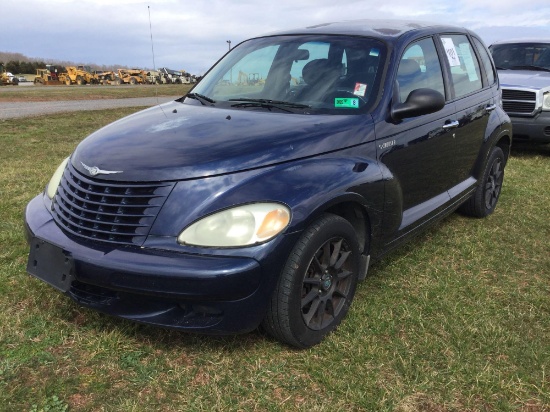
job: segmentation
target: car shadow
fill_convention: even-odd
[[[524,157],[543,156],[550,157],[550,144],[531,144],[522,142],[518,142],[514,141],[512,145],[511,155],[515,157]]]

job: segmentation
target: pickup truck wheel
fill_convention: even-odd
[[[501,148],[495,146],[491,152],[482,178],[477,189],[473,194],[459,209],[462,213],[470,216],[482,218],[487,216],[493,212],[497,204],[501,192],[504,176],[505,156]]]
[[[306,229],[294,247],[286,263],[271,300],[267,314],[262,324],[265,331],[277,339],[294,347],[307,348],[317,344],[329,333],[337,327],[345,316],[352,302],[356,289],[360,264],[359,246],[354,228],[347,220],[333,214],[325,214]]]

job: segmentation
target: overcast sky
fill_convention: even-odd
[[[150,13],[156,67],[168,67],[175,70],[183,69],[193,74],[202,74],[228,50],[228,39],[233,46],[250,37],[277,30],[308,26],[326,22],[341,21],[365,18],[384,18],[411,19],[451,23],[477,31],[487,44],[497,40],[514,37],[550,37],[550,0],[544,0],[397,0],[349,0],[345,1],[323,0],[209,0],[160,0],[145,2],[137,0],[1,0],[0,13],[0,51],[21,53],[29,57],[108,65],[119,64],[133,67],[152,68],[153,64],[149,18]]]

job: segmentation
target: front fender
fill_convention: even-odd
[[[382,212],[384,200],[384,183],[382,174],[374,157],[375,149],[374,144],[370,143],[357,147],[313,158],[301,160],[252,171],[178,182],[163,207],[151,229],[150,235],[176,238],[182,230],[197,220],[215,212],[241,204],[257,202],[278,202],[288,205],[292,212],[292,219],[285,233],[301,232],[318,216],[329,208],[344,202],[353,202],[361,205],[370,217],[378,219]]]

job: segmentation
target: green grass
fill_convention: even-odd
[[[80,86],[76,85],[68,86],[37,86],[33,85],[29,86],[8,86],[0,88],[0,102],[31,101],[81,100],[125,98],[134,97],[176,96],[181,96],[187,93],[192,85],[185,84],[181,85],[170,84],[172,85],[138,85],[134,86],[126,85],[120,86],[98,85],[92,85]]]
[[[50,287],[25,274],[27,247],[23,236],[22,211],[29,200],[42,190],[60,161],[72,151],[81,139],[97,128],[137,109],[133,108],[0,121],[0,295],[0,409],[10,411],[146,411],[255,410],[278,411],[295,410],[438,411],[550,411],[550,207],[550,150],[515,150],[507,167],[503,193],[495,213],[483,221],[454,214],[371,268],[368,278],[359,287],[354,304],[342,326],[319,346],[305,351],[292,350],[257,332],[241,336],[220,338],[194,335],[139,325],[110,317],[80,307]]]

